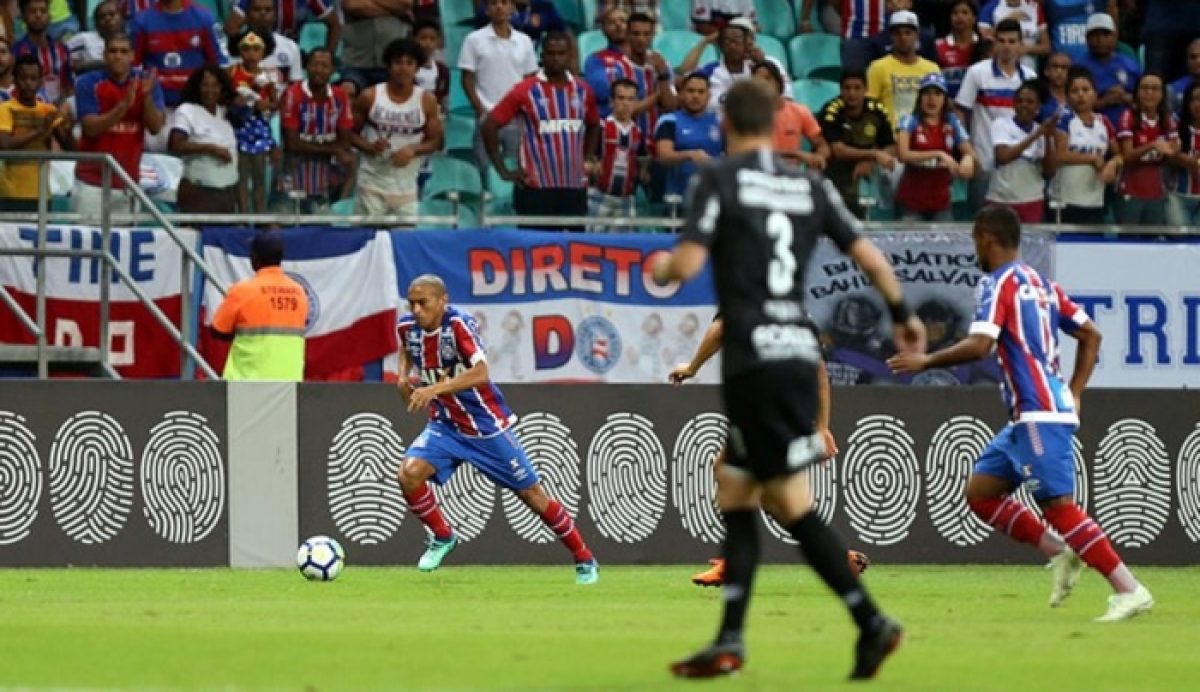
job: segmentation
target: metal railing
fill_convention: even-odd
[[[191,377],[193,363],[210,379],[220,379],[191,343],[191,323],[190,279],[193,265],[223,296],[227,289],[193,248],[186,242],[166,215],[159,211],[150,198],[111,155],[98,153],[1,151],[0,161],[34,161],[38,169],[38,197],[36,217],[37,238],[34,248],[0,248],[0,255],[33,256],[35,264],[36,288],[35,317],[31,318],[1,285],[0,301],[16,314],[18,319],[36,340],[38,378],[47,378],[49,371],[49,346],[46,333],[46,259],[52,257],[93,258],[103,264],[99,286],[99,366],[110,378],[120,378],[110,363],[109,311],[111,278],[114,273],[155,320],[181,347],[181,375],[185,380]],[[139,203],[150,220],[157,223],[179,247],[182,253],[180,327],[176,327],[167,316],[137,284],[111,253],[111,232],[113,225],[113,177],[114,173],[133,203]],[[84,223],[95,224],[98,214],[101,242],[100,250],[48,248],[47,227],[58,215],[50,212],[49,163],[55,160],[96,163],[100,165],[102,205],[96,210],[85,210],[75,215]],[[31,220],[28,214],[4,214],[19,222]]]

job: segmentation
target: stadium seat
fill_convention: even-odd
[[[418,214],[422,216],[455,216],[455,203],[446,199],[424,199],[419,204]],[[479,228],[479,214],[477,206],[461,202],[457,206],[458,228]]]
[[[476,122],[474,116],[455,113],[451,113],[444,121],[444,128],[445,147],[448,152],[464,151],[473,153]]]
[[[829,101],[839,95],[840,89],[838,82],[818,79],[799,79],[792,83],[795,101],[806,106],[815,114]]]
[[[577,40],[577,45],[579,56],[580,65],[582,67],[588,56],[607,47],[607,38],[600,30],[589,30],[578,35]]]
[[[681,31],[673,30],[662,32],[653,39],[653,49],[663,54],[665,58],[672,67],[678,67],[691,49],[705,37],[693,31]],[[703,52],[699,65],[703,65],[718,60],[718,53],[714,46],[708,45]]]
[[[585,23],[584,10],[579,0],[553,0],[553,3],[563,21],[571,30],[577,34],[592,27]]]
[[[791,67],[788,52],[782,41],[774,36],[762,34],[756,37],[755,42],[764,52],[766,56],[773,57],[780,61],[784,66],[790,75],[793,70]]]
[[[450,68],[450,81],[449,108],[451,113],[474,117],[474,110],[463,88],[462,81],[462,71],[456,68]]]
[[[793,76],[799,79],[819,79],[838,80],[841,72],[840,38],[829,34],[811,33],[797,36],[791,39],[789,47]]]
[[[474,30],[472,26],[458,24],[456,25],[446,25],[444,28],[445,37],[444,38],[445,45],[444,49],[445,61],[448,66],[453,67],[457,66],[460,51],[466,36]]]
[[[209,10],[218,22],[222,22],[225,17],[225,13],[222,7],[223,3],[219,0],[195,0],[195,3],[204,8]]]
[[[93,19],[96,7],[104,0],[87,0],[86,7],[86,17],[80,18],[80,23],[84,30],[96,31]]]
[[[513,184],[501,178],[494,166],[488,166],[486,175],[487,189],[491,196],[488,205],[488,213],[492,215],[509,215],[514,212],[512,204],[513,190]],[[511,159],[508,165],[513,165]]]
[[[593,30],[597,25],[597,0],[580,0],[580,4],[583,22],[581,31]]]
[[[762,33],[784,39],[792,37],[798,31],[794,12],[789,4],[780,0],[755,0],[755,6],[758,18],[758,23]]]
[[[447,28],[458,25],[474,26],[477,6],[476,0],[440,0],[439,4],[442,23]]]
[[[314,48],[322,46],[326,43],[328,27],[324,22],[318,21],[308,21],[302,25],[298,35],[298,45],[301,51],[305,55]]]
[[[430,156],[431,174],[425,185],[422,196],[426,199],[445,197],[452,191],[458,192],[464,202],[473,199],[476,203],[482,197],[482,186],[477,168],[457,158],[440,155]]]
[[[691,2],[677,0],[673,2],[669,1],[660,3],[660,24],[665,32],[674,31],[688,31],[692,29],[690,16]]]
[[[343,198],[335,202],[330,207],[330,213],[339,216],[348,216],[354,214],[355,210],[355,199],[354,196]]]

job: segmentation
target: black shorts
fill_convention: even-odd
[[[767,366],[726,378],[722,389],[725,408],[730,421],[727,463],[749,473],[761,482],[798,472],[823,458],[823,444],[815,429],[818,400],[816,381],[817,367],[815,363],[792,362]]]

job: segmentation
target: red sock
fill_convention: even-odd
[[[410,508],[423,524],[430,529],[436,539],[441,540],[448,540],[453,534],[452,530],[437,505],[436,499],[427,483],[423,483],[419,488],[413,491],[403,493]]]
[[[557,500],[551,499],[544,512],[540,515],[542,520],[556,535],[572,554],[576,562],[583,562],[593,559],[593,554],[587,547],[571,516]]]
[[[1003,498],[968,500],[968,504],[973,513],[985,522],[1018,541],[1036,546],[1040,543],[1046,530],[1044,526],[1031,511],[1010,495]]]
[[[1115,571],[1122,563],[1100,526],[1079,507],[1073,503],[1044,509],[1045,517],[1066,542],[1085,563],[1107,577]]]

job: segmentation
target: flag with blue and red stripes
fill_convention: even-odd
[[[135,53],[135,61],[147,69],[156,69],[167,107],[176,107],[180,101],[182,90],[191,72],[204,65],[227,65],[228,58],[220,46],[221,42],[213,15],[206,9],[187,0],[183,0],[183,9],[178,12],[166,12],[158,5],[138,13],[133,19],[130,32]]]
[[[409,365],[419,375],[422,385],[429,385],[450,378],[486,360],[486,351],[474,317],[448,304],[437,331],[426,331],[420,326],[411,312],[401,316],[397,324],[397,336]],[[452,394],[440,395],[430,405],[430,419],[452,425],[459,433],[472,437],[490,437],[505,431],[516,421],[516,417],[491,379],[482,385]],[[399,373],[402,377],[411,373]]]
[[[587,127],[599,125],[600,121],[593,93],[583,81],[568,73],[565,83],[559,84],[549,81],[542,71],[516,85],[491,111],[490,117],[502,126],[521,116],[522,141],[519,153],[519,165],[526,175],[526,185],[531,188],[579,189],[586,187],[584,142]]]
[[[1042,277],[1035,269],[1021,262],[1009,262],[982,278],[978,288],[977,311],[969,333],[985,335],[997,341],[996,354],[1003,374],[1002,393],[1014,419],[1021,421],[1078,423],[1074,400],[1060,372],[1057,333],[1059,329],[1071,334],[1088,322],[1088,314],[1065,294],[1059,285]]]

